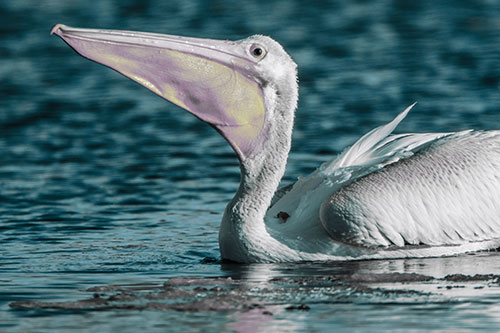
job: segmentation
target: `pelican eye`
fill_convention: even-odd
[[[263,46],[262,46],[258,44],[253,44],[250,48],[250,53],[254,58],[261,59],[265,57],[266,53],[266,51]]]

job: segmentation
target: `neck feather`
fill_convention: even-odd
[[[239,189],[234,197],[226,208],[223,218],[219,235],[219,244],[223,258],[238,261],[252,261],[252,256],[259,256],[264,249],[259,248],[263,237],[270,237],[265,229],[264,217],[285,170],[288,154],[291,146],[294,112],[296,107],[297,93],[295,88],[291,95],[278,95],[274,104],[275,106],[269,113],[270,117],[266,131],[266,139],[259,150],[252,157],[240,161],[241,177]]]
[[[285,171],[287,159],[291,144],[291,131],[293,119],[289,123],[285,123],[281,118],[279,124],[274,132],[267,141],[267,143],[261,151],[252,158],[240,162],[241,176],[240,185],[238,191],[230,204],[237,215],[252,217],[252,219],[244,219],[240,222],[247,224],[256,223],[261,223],[275,193],[279,185],[281,179]],[[234,216],[236,221],[238,221],[238,216]]]

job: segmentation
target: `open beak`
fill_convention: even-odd
[[[241,159],[248,157],[260,143],[265,121],[265,108],[262,90],[255,67],[255,63],[250,60],[244,46],[236,42],[182,37],[152,33],[74,28],[58,24],[52,28],[51,33],[59,36],[79,54],[91,60],[107,66],[132,79],[167,100],[183,108],[214,127],[226,138]]]

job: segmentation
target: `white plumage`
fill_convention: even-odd
[[[404,256],[430,256],[452,254],[470,249],[485,249],[500,245],[500,176],[496,171],[500,169],[500,131],[482,132],[467,131],[455,133],[387,135],[387,128],[394,128],[392,123],[371,132],[330,163],[323,166],[310,176],[301,180],[268,211],[268,227],[273,229],[273,214],[285,210],[291,217],[285,222],[287,231],[291,229],[291,225],[297,224],[295,232],[296,236],[305,235],[315,229],[315,224],[321,224],[332,240],[339,242],[339,246],[329,246],[327,238],[315,236],[317,242],[312,241],[306,256],[319,252],[355,258],[378,258]],[[306,227],[301,221],[316,221]],[[376,143],[368,144],[361,142],[369,139]],[[308,236],[301,239],[309,240],[314,238]]]
[[[496,170],[500,170],[500,136],[498,132],[471,132],[463,134],[455,134],[439,140],[422,149],[410,158],[404,159],[366,176],[336,192],[322,206],[320,214],[323,225],[333,239],[362,246],[395,246],[402,247],[408,245],[453,245],[490,240],[500,237],[500,178]]]

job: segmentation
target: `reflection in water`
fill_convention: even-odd
[[[277,278],[288,278],[299,277],[303,278],[327,276],[348,276],[358,274],[409,273],[413,273],[431,276],[435,278],[442,278],[447,275],[458,274],[498,274],[500,270],[500,262],[491,259],[497,257],[497,251],[475,253],[452,257],[380,260],[316,263],[312,262],[294,263],[281,263],[241,265],[232,263],[221,263],[221,270],[229,277],[235,280],[258,282],[265,282]]]
[[[379,324],[389,329],[404,316],[411,316],[413,312],[435,314],[425,322],[423,328],[447,328],[457,320],[470,317],[474,326],[481,320],[490,320],[492,306],[497,309],[496,302],[500,296],[500,267],[490,267],[479,273],[473,269],[477,266],[484,267],[496,254],[483,253],[460,257],[410,260],[314,263],[237,265],[231,264],[220,264],[226,278],[212,277],[174,277],[166,279],[164,283],[145,283],[95,286],[86,290],[87,298],[75,301],[18,301],[10,303],[10,307],[24,313],[31,311],[82,311],[88,313],[107,310],[178,311],[194,314],[213,313],[209,316],[222,318],[226,329],[242,332],[249,332],[274,329],[289,330],[331,329],[330,316],[335,315],[338,320],[332,326],[341,328],[343,322],[357,322],[361,325],[373,324],[386,312],[386,319]],[[423,274],[435,268],[438,273],[446,276],[436,276]],[[372,315],[359,317],[358,312],[366,312]],[[455,266],[448,265],[451,258]]]
[[[235,332],[243,332],[247,333],[254,332],[270,331],[277,332],[286,332],[293,331],[299,328],[300,321],[293,320],[280,320],[278,321],[272,316],[276,314],[268,310],[264,311],[259,308],[246,312],[230,314],[231,322],[226,325],[226,329]]]

